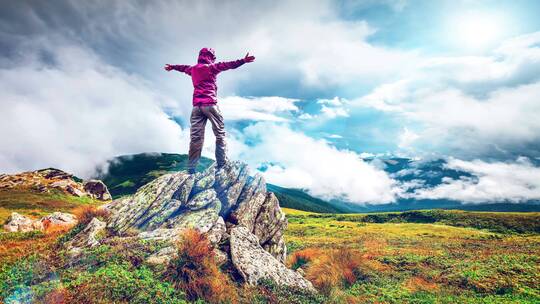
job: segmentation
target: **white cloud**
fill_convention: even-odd
[[[54,55],[54,67],[40,60],[39,54],[26,50],[24,58],[0,69],[1,110],[0,115],[0,172],[13,172],[50,167],[57,167],[84,177],[90,175],[96,165],[115,155],[149,151],[170,152],[186,151],[186,145],[180,142],[186,133],[161,110],[160,105],[168,99],[150,88],[141,80],[103,63],[92,51],[57,41],[41,40],[32,49],[46,50]]]
[[[219,106],[222,110],[225,120],[243,120],[266,121],[287,121],[287,118],[282,116],[298,111],[298,107],[294,104],[300,100],[296,99],[292,99],[274,96],[270,97],[247,97],[232,96],[221,98],[219,102]]]
[[[330,134],[326,136],[327,138],[336,139],[342,139],[343,137],[343,136],[336,134]]]
[[[409,148],[412,143],[419,138],[419,135],[412,131],[411,131],[407,128],[403,128],[403,130],[399,137],[399,140],[398,147],[404,149]]]
[[[329,107],[325,105],[323,105],[320,111],[321,111],[321,116],[331,119],[338,117],[349,117],[348,110],[342,107]]]
[[[449,199],[461,201],[464,203],[477,203],[510,201],[516,203],[540,199],[540,167],[535,166],[526,158],[523,157],[514,162],[485,162],[480,160],[466,161],[455,159],[449,159],[446,167],[471,173],[475,177],[463,177],[459,179],[445,178],[441,184],[432,188],[423,188],[415,190],[410,196],[419,199]]]
[[[308,113],[303,113],[297,117],[300,119],[305,120],[309,120],[314,118],[317,117]]]
[[[338,98],[337,96],[332,99],[318,99],[317,102],[319,104],[328,105],[338,107],[336,106],[341,106],[346,103],[348,102],[343,99]]]
[[[401,120],[405,125],[411,124],[417,136],[408,146],[415,146],[434,151],[446,151],[455,155],[481,156],[495,153],[522,153],[528,150],[528,146],[540,141],[540,122],[537,118],[540,113],[540,75],[540,47],[540,32],[507,41],[490,56],[475,57],[432,58],[425,61],[421,69],[406,78],[379,86],[369,94],[353,102],[356,106],[369,107],[400,116]]]
[[[394,182],[386,173],[363,161],[359,155],[351,151],[337,149],[324,140],[317,140],[293,130],[287,124],[259,123],[245,129],[242,134],[237,134],[234,141],[241,142],[249,141],[254,143],[254,146],[236,145],[231,153],[234,157],[248,162],[252,167],[256,168],[263,164],[270,164],[264,175],[269,183],[274,183],[286,187],[305,188],[312,195],[326,199],[338,198],[357,203],[386,203],[394,201]]]

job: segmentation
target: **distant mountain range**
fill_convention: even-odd
[[[279,200],[282,207],[322,213],[347,213],[393,211],[428,209],[454,209],[484,211],[535,211],[540,212],[540,203],[536,202],[514,204],[505,202],[488,204],[462,204],[462,202],[442,199],[432,200],[402,199],[390,204],[362,205],[336,200],[328,201],[314,197],[302,189],[294,189],[281,187],[277,185],[267,184],[268,190],[275,193]],[[108,187],[111,194],[114,198],[124,195],[135,193],[139,187],[168,172],[185,170],[187,163],[187,155],[163,153],[143,153],[145,154],[127,155],[121,156],[111,159],[108,163],[95,177],[102,180]],[[422,181],[425,186],[435,186],[441,183],[444,177],[453,179],[472,176],[467,172],[445,168],[445,160],[441,159],[419,163],[406,158],[399,158],[377,159],[372,158],[365,161],[372,162],[377,161],[382,168],[397,180],[403,182],[415,180]],[[196,171],[202,171],[213,163],[213,160],[202,157]]]

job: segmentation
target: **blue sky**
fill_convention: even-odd
[[[540,198],[540,168],[534,165],[540,157],[540,21],[535,13],[540,11],[539,1],[421,1],[403,0],[329,1],[205,1],[191,2],[162,0],[158,1],[57,1],[53,2],[19,1],[4,3],[0,16],[0,105],[0,172],[14,172],[56,166],[82,176],[90,176],[96,166],[116,155],[145,152],[187,152],[192,89],[190,79],[183,74],[163,71],[163,64],[194,64],[200,47],[215,47],[218,60],[235,60],[250,52],[257,57],[256,62],[219,75],[219,99],[227,124],[230,157],[248,162],[252,168],[265,168],[266,180],[283,186],[303,188],[322,198],[344,197],[352,202],[392,202],[404,187],[376,166],[361,159],[375,155],[422,159],[445,158],[486,178],[485,188],[474,181],[449,181],[451,187],[458,186],[479,194],[502,188],[500,183],[515,184],[502,170],[524,169],[519,186],[533,185],[534,191],[526,198]],[[209,128],[204,155],[213,156],[213,137]],[[499,197],[514,197],[520,186]]]

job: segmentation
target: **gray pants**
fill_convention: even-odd
[[[195,169],[200,158],[204,140],[205,127],[208,119],[211,123],[213,132],[216,138],[216,143],[215,156],[218,167],[224,166],[227,160],[226,155],[226,145],[225,138],[226,134],[222,114],[217,105],[208,105],[206,106],[194,106],[191,115],[190,121],[191,125],[190,134],[190,140],[189,157],[188,170],[192,171]]]

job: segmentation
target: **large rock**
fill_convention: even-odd
[[[231,162],[219,170],[212,166],[203,172],[190,175],[185,172],[177,172],[166,174],[143,186],[134,194],[114,201],[104,206],[111,213],[106,226],[115,237],[134,237],[147,241],[156,241],[168,243],[165,248],[151,254],[147,262],[154,264],[167,263],[177,252],[172,249],[184,229],[191,228],[206,234],[220,263],[230,261],[232,255],[234,265],[249,283],[255,283],[261,278],[268,278],[280,284],[313,290],[312,286],[297,273],[287,269],[284,265],[286,250],[283,234],[288,222],[275,195],[266,191],[266,182],[260,174],[250,177],[247,165],[240,162]],[[95,243],[93,239],[83,235],[82,240],[90,240]],[[264,267],[258,275],[256,267]],[[236,231],[234,239],[230,231]]]
[[[315,292],[313,285],[309,281],[302,277],[299,273],[285,267],[285,265],[273,257],[270,253],[266,251],[260,246],[258,238],[245,227],[240,226],[231,229],[230,246],[232,261],[234,265],[244,279],[248,284],[255,285],[262,279],[268,279],[273,281],[280,285],[303,289]]]

